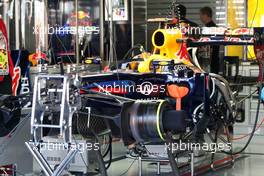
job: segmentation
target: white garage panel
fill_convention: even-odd
[[[199,24],[201,24],[199,17],[199,12],[202,7],[208,6],[210,7],[215,11],[216,6],[216,2],[211,0],[177,0],[176,2],[185,6],[186,6],[187,10],[187,18]],[[168,15],[168,10],[172,1],[170,0],[148,0],[147,2],[148,8],[147,12],[148,18],[158,17],[162,16],[166,17],[167,13]]]

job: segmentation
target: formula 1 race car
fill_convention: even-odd
[[[191,146],[199,144],[224,142],[227,146],[223,149],[219,149],[219,152],[228,154],[232,157],[245,149],[238,152],[232,152],[232,142],[233,126],[236,121],[237,113],[237,100],[229,84],[222,76],[204,72],[189,55],[186,46],[220,45],[254,45],[255,49],[263,47],[263,28],[247,29],[238,29],[234,30],[224,29],[214,37],[208,28],[204,28],[203,33],[197,40],[183,34],[176,28],[173,29],[159,29],[154,32],[152,39],[154,50],[153,54],[147,54],[140,46],[139,48],[142,52],[141,57],[135,57],[125,61],[117,68],[108,73],[104,73],[93,75],[86,75],[81,77],[83,95],[86,107],[91,107],[91,116],[96,118],[101,117],[110,121],[110,125],[113,135],[121,136],[125,145],[129,148],[135,148],[147,144],[165,144],[173,148],[173,144],[185,143]],[[172,150],[167,150],[173,171],[178,176],[180,172],[175,161],[178,155],[187,151],[175,151],[170,154]],[[259,54],[264,48],[257,50],[257,58],[260,64],[260,71],[263,67],[263,55]],[[263,80],[263,76],[260,72],[259,81]],[[192,153],[195,149],[191,147],[188,152]],[[215,161],[212,157],[211,167]],[[210,143],[206,138],[211,139]]]
[[[236,36],[234,31],[227,29],[217,37],[209,37],[209,34],[201,34],[208,38],[204,40],[188,40],[191,38],[185,36],[177,29],[159,29],[154,32],[152,39],[154,50],[154,54],[148,54],[140,47],[142,57],[134,57],[119,64],[111,70],[93,73],[89,72],[71,71],[63,75],[57,75],[41,74],[35,77],[31,123],[32,142],[26,143],[29,149],[38,160],[46,175],[57,174],[61,173],[71,158],[75,156],[78,151],[72,150],[58,168],[52,171],[45,160],[34,147],[38,148],[48,134],[47,129],[53,129],[52,133],[63,137],[65,144],[74,143],[73,135],[78,134],[86,138],[98,135],[110,129],[112,137],[121,138],[127,148],[135,153],[138,158],[150,153],[145,145],[163,145],[166,149],[174,176],[182,174],[182,163],[178,163],[174,160],[190,154],[194,159],[194,153],[203,151],[211,154],[211,167],[215,168],[214,156],[217,151],[231,156],[227,163],[232,164],[235,156],[243,151],[248,144],[240,151],[233,153],[232,142],[233,127],[237,117],[237,106],[236,99],[227,81],[219,75],[204,72],[188,54],[187,45],[245,45],[254,45],[260,65],[260,71],[263,67],[263,41],[263,28],[238,30],[244,32]],[[195,170],[192,158],[183,165],[191,166],[191,173]],[[177,148],[181,143],[188,147],[183,150]],[[261,84],[263,75],[261,71],[259,78]],[[202,147],[211,145],[216,147]],[[103,169],[104,164],[100,164]],[[255,130],[254,128],[251,137]]]

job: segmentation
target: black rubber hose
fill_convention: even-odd
[[[109,134],[109,145],[108,145],[107,151],[104,153],[103,158],[105,158],[109,153],[111,150],[112,146],[111,146],[112,145],[112,135],[111,134]],[[111,147],[111,148],[110,148]]]
[[[172,152],[172,146],[171,145],[173,144],[171,135],[169,134],[171,133],[167,133],[166,138],[166,144],[168,148],[167,149],[168,159],[169,159],[172,170],[174,176],[180,176],[180,172],[179,170],[176,162]],[[169,147],[170,145],[171,147]]]
[[[101,175],[106,176],[107,176],[107,173],[104,161],[103,156],[101,152],[100,147],[99,150],[95,150],[95,153],[97,157],[99,168],[100,169],[98,169],[101,174]],[[98,137],[96,133],[95,133],[93,129],[87,128],[87,129],[91,135],[95,138],[95,142],[98,142],[99,143]],[[78,128],[78,123],[79,117],[77,114],[77,130]],[[81,134],[80,131],[79,134]]]
[[[105,165],[102,154],[101,155],[101,150],[97,150],[96,153],[98,161],[99,167],[99,168],[101,175],[106,176],[107,176],[107,173]]]
[[[109,139],[109,146],[108,150],[104,156],[102,157],[106,157],[109,152],[109,161],[108,161],[104,163],[108,163],[107,164],[106,168],[105,166],[106,170],[110,168],[112,161],[112,138],[110,134]]]

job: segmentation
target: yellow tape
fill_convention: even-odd
[[[166,100],[162,100],[159,105],[157,111],[157,115],[156,119],[157,129],[159,135],[162,140],[165,141],[165,140],[161,132],[160,125],[160,110],[162,105],[165,101]]]
[[[92,64],[92,60],[88,59],[84,61],[86,62],[84,63],[88,64]]]

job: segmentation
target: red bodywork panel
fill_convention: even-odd
[[[14,71],[14,65],[11,57],[10,50],[8,44],[7,32],[6,27],[2,19],[0,19],[0,29],[2,32],[4,37],[5,37],[7,52],[8,56],[8,60],[9,74],[12,78],[12,91],[15,96],[15,92],[13,90],[13,86],[14,88],[18,86],[17,81],[15,82],[13,81],[18,79],[19,75],[15,76]],[[2,82],[4,78],[4,76],[0,76],[0,82]],[[14,78],[17,77],[17,79]]]

